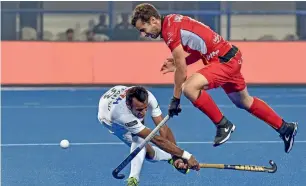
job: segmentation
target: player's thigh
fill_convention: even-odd
[[[154,150],[150,144],[146,144],[144,149],[146,150],[146,158],[151,159],[153,159],[155,155],[155,151]],[[139,145],[145,141],[144,139],[136,135],[133,135],[132,133],[132,148],[134,147],[138,147]],[[130,149],[133,151],[135,149]]]
[[[208,81],[206,77],[202,74],[198,72],[197,72],[193,74],[184,82],[183,87],[184,90],[194,89],[199,90],[203,89],[204,87],[208,85]]]
[[[206,77],[199,73],[195,73],[187,79],[184,83],[182,87],[182,90],[184,94],[188,99],[195,100],[198,96],[198,92],[203,89],[207,86],[208,82],[206,78]]]
[[[232,95],[236,93],[242,92],[245,89],[246,89],[246,83],[244,78],[241,73],[239,73],[237,74],[230,77],[232,78],[228,78],[227,82],[225,83],[221,86],[228,95]],[[241,95],[245,95],[242,93],[241,93]],[[240,95],[239,93],[238,95]]]
[[[205,77],[206,82],[205,86],[201,87],[206,90],[207,90],[220,87],[221,86],[227,82],[230,77],[226,72],[224,69],[227,68],[224,64],[217,62],[212,62],[211,64],[203,68],[197,72],[197,74],[201,74],[204,78]]]
[[[102,124],[107,128],[110,132],[111,133],[124,143],[130,147],[131,147],[131,145],[133,141],[133,137],[132,133],[127,130],[123,127],[119,125],[114,123],[110,125],[107,124],[103,122]]]
[[[243,95],[248,92],[247,91],[243,91],[246,87],[246,85],[245,80],[241,72],[242,60],[241,53],[239,52],[234,58],[227,62],[222,66],[222,70],[224,73],[224,80],[227,80],[221,86],[227,94],[231,94],[231,95],[235,94],[239,95]],[[242,92],[240,93],[237,92]]]

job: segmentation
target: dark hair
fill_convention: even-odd
[[[156,17],[154,18],[160,19],[161,17],[157,9],[152,5],[148,3],[144,3],[137,5],[134,10],[133,13],[131,23],[135,28],[137,20],[139,20],[139,19],[144,22],[149,22],[149,21],[151,17]]]
[[[136,87],[133,87],[127,90],[126,95],[126,103],[129,105],[133,104],[132,103],[133,98],[135,98],[139,101],[143,103],[147,101],[148,99],[148,94],[147,90],[143,87],[139,86],[134,86]]]
[[[70,28],[66,30],[66,34],[70,33],[74,33],[74,30],[71,28]]]

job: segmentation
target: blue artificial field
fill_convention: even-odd
[[[111,172],[129,153],[129,148],[121,143],[116,137],[111,135],[97,120],[98,103],[101,95],[109,88],[105,88],[71,88],[48,90],[8,90],[2,91],[2,181],[2,185],[9,186],[53,186],[57,185],[86,186],[102,186],[125,185],[124,180],[117,180],[112,177]],[[298,87],[266,88],[253,87],[249,89],[250,93],[266,101],[282,116],[288,121],[299,121],[299,129],[294,147],[290,154],[285,154],[283,143],[276,132],[269,126],[243,110],[236,109],[221,89],[209,91],[225,115],[237,126],[229,142],[219,147],[213,147],[211,143],[215,135],[215,128],[208,118],[195,108],[183,97],[182,104],[183,110],[181,114],[168,122],[169,126],[173,131],[179,146],[194,154],[199,162],[208,163],[249,164],[268,165],[270,158],[278,164],[278,171],[274,174],[246,172],[227,170],[206,169],[186,175],[182,175],[165,162],[153,163],[145,162],[141,176],[140,185],[155,186],[184,186],[188,185],[207,186],[240,186],[244,185],[253,186],[301,186],[306,185],[306,87]],[[172,95],[172,88],[156,88],[149,88],[157,98],[165,115],[167,106]],[[59,142],[63,139],[67,139],[72,143],[69,149],[60,149]],[[154,127],[152,122],[148,117],[147,124],[150,128]],[[123,170],[128,178],[130,165]]]

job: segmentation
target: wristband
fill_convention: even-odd
[[[184,159],[189,160],[191,158],[192,154],[188,153],[190,152],[184,151],[182,157]]]

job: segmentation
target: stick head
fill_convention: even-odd
[[[277,170],[277,166],[273,160],[270,160],[269,163],[272,167],[270,168],[268,168],[268,172],[271,173],[275,173]]]
[[[118,169],[115,169],[112,173],[113,177],[117,179],[124,179],[125,177],[125,175],[121,174],[117,174],[119,173]]]

